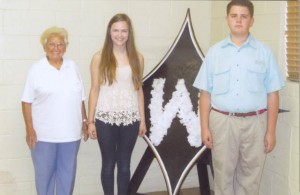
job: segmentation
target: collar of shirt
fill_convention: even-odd
[[[250,33],[247,39],[240,48],[247,46],[251,46],[252,47],[255,49],[257,48],[257,44],[254,38]],[[236,46],[232,41],[230,35],[221,43],[221,47],[224,48],[229,46],[233,46],[236,47]]]
[[[43,66],[44,64],[45,68],[49,68],[53,69],[54,68],[49,62],[47,59],[47,57],[45,57],[41,60],[43,61]],[[62,70],[70,67],[70,64],[69,63],[65,63],[66,60],[67,59],[63,58],[63,64],[61,66],[60,70]]]

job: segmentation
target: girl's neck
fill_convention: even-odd
[[[129,64],[129,61],[127,53],[126,48],[115,48],[114,46],[113,52],[117,62],[117,66],[124,66]]]
[[[126,47],[126,45],[122,46],[115,46],[114,44],[113,48],[113,52],[116,53],[122,53],[127,52]]]

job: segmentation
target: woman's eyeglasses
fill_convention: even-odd
[[[56,47],[59,49],[61,49],[65,48],[66,44],[61,42],[60,43],[50,42],[48,43],[47,44],[48,48],[53,49]]]

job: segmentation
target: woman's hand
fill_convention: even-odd
[[[30,103],[22,102],[22,111],[25,123],[26,129],[26,139],[27,145],[28,145],[30,149],[34,149],[36,145],[37,140],[37,136],[34,127],[33,129],[32,114],[32,104]]]
[[[88,129],[88,125],[87,121],[83,121],[82,132],[83,136],[83,140],[86,141],[88,140],[89,136]]]
[[[28,145],[30,149],[34,149],[36,145],[37,139],[36,133],[34,129],[28,129],[26,132],[26,139],[27,145]]]
[[[96,130],[95,123],[89,123],[88,126],[88,134],[91,139],[97,139],[97,134]]]

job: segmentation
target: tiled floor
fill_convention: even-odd
[[[191,188],[189,189],[182,189],[179,195],[201,195],[199,188]],[[168,195],[168,192],[150,192],[152,193],[142,194],[145,195]],[[212,191],[210,195],[214,195],[214,194]]]

